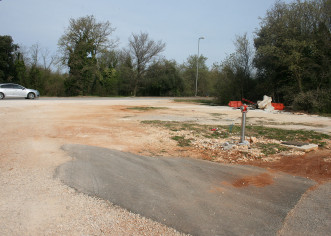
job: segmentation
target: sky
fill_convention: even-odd
[[[156,41],[161,40],[167,45],[162,55],[169,60],[174,60],[180,64],[185,62],[190,55],[196,55],[198,51],[198,37],[205,37],[200,42],[200,54],[208,58],[206,63],[209,67],[214,63],[219,63],[235,51],[234,43],[236,36],[246,33],[252,41],[261,21],[260,17],[265,17],[267,10],[272,8],[276,0],[93,0],[0,0],[0,35],[11,35],[14,42],[27,48],[36,43],[42,48],[46,48],[53,53],[56,53],[58,40],[64,33],[69,24],[69,19],[75,19],[89,15],[93,15],[99,23],[109,21],[115,29],[111,37],[119,40],[118,49],[128,47],[128,40],[132,33],[148,33],[150,38]],[[294,0],[285,0],[286,4]]]

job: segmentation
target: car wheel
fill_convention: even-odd
[[[4,99],[4,97],[5,97],[3,93],[0,93],[0,99]]]
[[[28,94],[28,99],[34,99],[35,98],[35,94],[31,92]]]

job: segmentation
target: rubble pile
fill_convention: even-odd
[[[232,136],[224,138],[208,138],[204,136],[200,135],[196,135],[190,131],[176,131],[173,133],[177,136],[181,136],[189,140],[192,147],[203,155],[205,159],[226,163],[239,163],[246,162],[257,159],[268,162],[278,160],[282,156],[286,156],[301,155],[305,153],[294,149],[290,149],[286,151],[281,151],[274,147],[275,154],[270,154],[266,155],[261,148],[261,145],[276,144],[281,144],[281,141],[272,139],[251,137],[246,137],[249,144],[244,146],[239,144],[239,138],[237,134],[235,134]],[[216,129],[210,131],[220,133],[227,131],[223,130]]]
[[[264,96],[262,101],[258,101],[257,104],[259,109],[262,109],[266,111],[270,111],[269,112],[274,110],[274,107],[272,105],[272,98],[265,95]]]

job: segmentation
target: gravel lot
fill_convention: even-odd
[[[85,99],[65,100],[41,99],[37,100],[0,100],[1,143],[0,150],[0,235],[181,235],[180,233],[161,224],[131,213],[108,202],[79,193],[63,184],[57,179],[53,178],[55,168],[71,159],[60,149],[63,144],[83,144],[103,147],[145,155],[181,156],[200,157],[198,153],[194,150],[179,148],[174,140],[170,139],[167,131],[153,127],[147,127],[141,124],[141,120],[165,120],[194,121],[200,123],[219,124],[240,123],[241,112],[227,107],[213,107],[182,103],[175,103],[170,99]],[[324,117],[283,113],[276,114],[259,111],[250,111],[248,115],[257,120],[267,119],[279,122],[294,122],[298,124],[283,125],[288,128],[302,128],[331,134],[331,119]],[[169,108],[148,111],[132,110],[128,107],[143,106],[164,107]],[[209,114],[217,112],[226,115],[218,120]]]

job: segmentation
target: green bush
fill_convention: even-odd
[[[321,90],[312,90],[307,92],[303,92],[296,95],[292,104],[293,109],[296,110],[300,110],[305,111],[311,113],[331,113],[331,89],[323,89]]]

